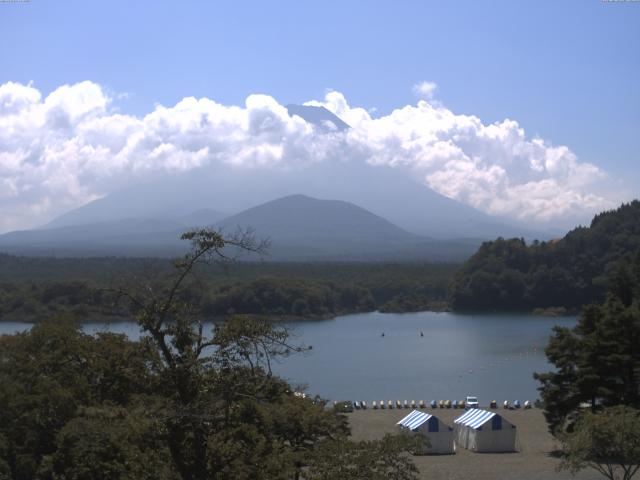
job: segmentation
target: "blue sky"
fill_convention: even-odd
[[[438,83],[436,99],[456,114],[477,115],[485,125],[508,118],[516,120],[531,138],[539,136],[551,144],[568,146],[580,161],[596,165],[634,196],[640,195],[640,169],[636,166],[640,149],[640,2],[604,2],[596,0],[515,2],[511,1],[392,1],[164,2],[157,1],[61,2],[33,0],[27,3],[0,4],[0,82],[32,83],[45,96],[61,85],[87,80],[97,83],[116,99],[111,107],[138,117],[150,112],[157,103],[170,107],[186,96],[207,97],[226,105],[243,105],[248,94],[267,93],[283,104],[322,98],[329,88],[343,93],[350,105],[376,109],[373,117],[386,115],[396,108],[417,102],[411,86],[425,80]]]

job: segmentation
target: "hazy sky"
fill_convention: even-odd
[[[151,1],[66,2],[35,0],[24,3],[0,3],[0,231],[33,225],[149,174],[201,168],[216,161],[234,168],[297,168],[297,163],[320,161],[342,153],[374,165],[383,164],[400,168],[436,190],[486,212],[538,221],[605,208],[640,195],[640,2],[572,1],[386,1],[169,2]],[[328,107],[354,127],[350,133],[328,139],[285,115],[282,105],[314,100]]]

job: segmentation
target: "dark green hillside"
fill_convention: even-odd
[[[470,258],[458,272],[451,288],[451,306],[457,310],[529,310],[537,308],[562,307],[571,310],[577,309],[585,304],[602,300],[607,287],[607,279],[616,267],[629,256],[640,249],[640,201],[635,200],[616,209],[596,215],[589,226],[576,228],[558,241],[525,243],[522,239],[500,239],[484,243],[475,255]]]

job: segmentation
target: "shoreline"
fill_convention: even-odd
[[[361,310],[340,312],[332,314],[307,316],[303,317],[288,315],[251,314],[241,313],[236,314],[265,318],[276,323],[299,322],[315,322],[327,320],[333,320],[340,317],[351,315],[376,313],[383,314],[399,314],[434,313],[449,313],[462,316],[487,315],[527,315],[544,318],[564,318],[578,316],[580,312],[565,310],[560,314],[554,309],[535,309],[531,311],[458,311],[447,309],[436,309],[393,311],[376,309],[368,311]],[[108,324],[136,322],[133,317],[129,317],[95,314],[91,314],[80,320],[80,324]],[[0,317],[0,323],[16,323],[30,325],[35,325],[42,322],[32,318],[20,318]],[[234,314],[205,317],[202,321],[214,323],[220,322]],[[62,314],[69,313],[73,316],[73,312],[59,312]],[[52,317],[58,314],[54,313],[47,317]]]

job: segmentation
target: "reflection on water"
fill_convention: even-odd
[[[499,314],[467,315],[427,312],[403,314],[383,314],[375,312],[345,316],[330,320],[284,323],[294,333],[296,342],[314,347],[310,354],[292,356],[275,365],[275,371],[295,384],[307,383],[310,393],[333,399],[385,400],[394,399],[460,399],[471,394],[479,396],[482,404],[492,400],[537,399],[537,384],[532,377],[533,371],[545,371],[549,369],[543,350],[554,325],[574,326],[576,318],[550,318],[525,315]],[[86,324],[84,330],[91,333],[103,329],[125,333],[131,338],[139,338],[139,326],[131,322],[106,325]],[[24,323],[0,323],[0,333],[12,333],[28,328]]]

